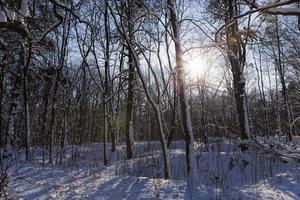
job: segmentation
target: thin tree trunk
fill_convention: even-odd
[[[170,177],[170,170],[169,155],[167,145],[165,140],[165,136],[164,134],[162,121],[161,112],[159,105],[152,105],[155,110],[156,116],[157,121],[160,135],[160,142],[162,146],[162,150],[164,162],[164,177],[165,179],[169,179]]]
[[[78,134],[79,140],[78,142],[79,146],[82,145],[83,141],[83,137],[85,136],[87,132],[86,128],[86,119],[87,103],[87,94],[86,89],[87,83],[86,85],[87,80],[86,71],[86,67],[87,67],[85,62],[82,63],[83,79],[81,89],[81,95],[79,109],[79,121]]]
[[[108,115],[106,101],[106,97],[104,97],[103,104],[104,114],[104,118],[103,123],[104,127],[103,144],[103,160],[105,167],[108,163],[107,146],[107,137],[108,133],[107,135],[108,128],[107,115]]]
[[[173,93],[173,103],[172,116],[171,127],[168,139],[168,141],[167,145],[168,149],[170,148],[171,144],[172,141],[176,132],[177,124],[177,100],[178,102],[177,97],[177,91],[176,76],[177,76],[176,73],[173,77],[173,88],[174,86]]]
[[[261,101],[262,101],[264,113],[264,120],[265,130],[267,133],[267,138],[269,138],[269,125],[267,112],[266,101],[264,89],[263,73],[262,69],[261,52],[259,48],[258,52],[259,60],[259,67],[256,65],[258,65],[255,58],[255,55],[253,55],[255,67],[256,69],[258,79],[257,80],[257,84]]]
[[[51,86],[49,79],[48,81],[47,79],[45,85],[45,89],[43,97],[43,104],[44,106],[42,116],[41,133],[40,131],[42,138],[43,151],[42,155],[43,165],[45,164],[45,156],[46,138],[46,132],[45,134],[47,119],[48,106],[49,98],[49,94]]]
[[[104,15],[105,25],[105,41],[106,39],[105,46],[105,62],[104,66],[105,70],[104,85],[103,104],[104,116],[103,127],[104,125],[103,145],[103,160],[105,167],[108,163],[108,154],[107,156],[108,151],[107,146],[108,126],[109,115],[108,108],[109,85],[109,75],[110,77],[109,70],[109,44],[109,29],[108,6],[108,2],[106,2],[105,5],[105,11]]]
[[[206,145],[208,142],[207,133],[205,123],[205,118],[204,105],[205,99],[204,92],[204,88],[199,85],[197,87],[199,96],[200,96],[201,112],[201,121],[203,128],[203,141]]]
[[[68,37],[70,29],[70,22],[68,19],[68,14],[66,14],[64,21],[64,25],[62,37],[62,41],[61,48],[58,65],[58,69],[56,70],[56,74],[54,82],[54,86],[52,100],[51,114],[50,125],[48,133],[49,151],[49,163],[52,163],[52,150],[54,131],[54,127],[56,111],[57,95],[59,84],[60,79],[63,67],[64,67],[66,54],[67,49]]]
[[[178,95],[180,99],[180,108],[183,126],[185,143],[186,147],[186,158],[187,174],[189,178],[189,183],[190,191],[193,191],[196,186],[197,186],[198,178],[197,174],[196,163],[194,155],[194,139],[191,119],[189,107],[187,99],[185,89],[186,91],[185,84],[185,75],[183,63],[183,56],[181,44],[180,31],[176,10],[176,0],[167,0],[170,13],[170,17],[171,25],[173,30],[175,47],[176,54],[177,74],[178,91]],[[192,193],[189,194],[192,195]]]
[[[25,155],[27,162],[30,158],[30,153],[31,139],[30,120],[30,116],[29,109],[27,85],[28,83],[27,73],[29,64],[30,64],[31,54],[31,43],[28,50],[28,52],[27,59],[23,69],[23,92],[24,110],[25,124],[26,142],[26,146]],[[25,50],[24,48],[23,50]]]
[[[173,72],[173,80],[172,78],[173,84],[173,107],[171,101],[170,104],[172,108],[172,118],[171,127],[168,139],[168,143],[167,144],[168,148],[170,148],[172,140],[173,140],[174,136],[177,132],[177,130],[178,124],[177,126],[178,120],[178,102],[177,93],[178,89],[177,86],[177,82],[176,78],[177,76],[176,72],[177,71]],[[169,69],[171,71],[173,71],[170,55],[170,48],[168,39],[168,35],[166,32],[165,37],[166,51]],[[165,18],[165,22],[167,25],[168,21],[168,17],[166,12]],[[165,27],[167,33],[167,31],[168,27]]]
[[[282,61],[282,54],[280,38],[279,33],[278,22],[278,18],[276,21],[276,36],[277,42],[276,42],[278,50],[278,55],[277,64],[278,70],[281,86],[282,87],[281,90],[284,102],[285,115],[286,121],[285,127],[286,137],[286,141],[288,142],[292,141],[292,131],[290,128],[291,122],[292,122],[290,109],[288,97],[286,84],[285,77],[285,67],[283,62]]]
[[[52,148],[53,140],[54,128],[56,107],[56,103],[58,87],[59,78],[60,76],[58,71],[57,70],[54,84],[53,96],[52,97],[51,115],[50,123],[48,132],[48,136],[49,154],[49,163],[52,163]]]

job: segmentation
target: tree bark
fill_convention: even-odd
[[[135,75],[135,64],[133,56],[131,51],[129,49],[128,54],[128,74],[128,89],[127,104],[125,132],[126,141],[127,153],[127,159],[131,159],[133,156],[133,142],[134,129],[133,124],[134,96]],[[133,18],[134,14],[135,0],[128,0],[128,27],[129,39],[131,44],[135,44],[134,33],[133,34],[134,25]]]
[[[186,95],[185,76],[183,61],[183,56],[181,42],[180,33],[180,29],[177,16],[176,9],[176,0],[167,0],[170,13],[170,19],[173,32],[175,46],[176,58],[176,62],[178,90],[178,94],[180,101],[180,108],[183,126],[184,133],[184,137],[186,149],[186,158],[187,174],[189,178],[189,183],[190,191],[193,191],[197,185],[198,179],[195,159],[194,154],[194,139],[191,119],[189,107]],[[192,195],[192,193],[189,194]]]
[[[27,86],[28,82],[28,76],[27,78],[28,68],[30,63],[31,55],[31,43],[28,50],[28,53],[26,63],[23,68],[23,93],[24,111],[25,128],[26,140],[26,144],[25,157],[27,161],[30,159],[30,153],[31,139],[30,120],[30,115],[28,99],[28,90]],[[25,48],[23,48],[23,51],[25,51]]]
[[[56,74],[54,85],[53,95],[52,97],[51,114],[50,123],[48,132],[48,136],[49,154],[49,163],[52,163],[52,149],[53,141],[54,127],[56,111],[56,101],[57,97],[58,85],[60,75],[58,74],[61,72],[57,71]]]
[[[239,32],[238,24],[237,19],[228,29],[226,33],[228,50],[228,56],[231,68],[231,71],[233,75],[233,81],[235,101],[239,124],[240,130],[240,137],[242,140],[246,140],[251,137],[250,134],[250,128],[248,116],[246,97],[246,93],[245,89],[246,81],[244,75],[244,67],[246,59],[246,49],[245,44],[240,37]],[[239,9],[237,4],[235,0],[229,0],[226,5],[227,7],[228,15],[225,21],[226,24],[230,22],[237,13]],[[241,150],[243,151],[248,148],[246,144],[241,144]]]
[[[13,150],[15,134],[15,124],[16,116],[19,111],[20,98],[21,76],[19,72],[16,72],[18,73],[13,75],[11,74],[9,75],[10,87],[10,105],[8,118],[6,128],[6,132],[4,140],[4,144],[3,159],[7,160],[6,161],[6,165],[2,168],[5,170],[9,167],[12,161]]]
[[[51,88],[50,80],[46,80],[45,83],[45,89],[43,97],[43,103],[44,107],[43,108],[42,116],[41,133],[40,131],[42,138],[43,152],[42,156],[43,164],[45,164],[45,155],[46,139],[47,137],[45,131],[46,130],[47,116],[48,109],[49,97],[50,88]]]
[[[2,101],[4,93],[4,66],[2,65],[0,65],[0,93],[0,147],[2,150],[3,144],[3,130],[2,128],[3,124],[3,120],[2,105]],[[1,158],[1,154],[0,157],[0,162],[2,161]]]
[[[104,66],[105,70],[104,85],[103,104],[104,116],[104,120],[103,124],[104,128],[103,143],[104,143],[103,148],[103,157],[104,165],[106,166],[108,163],[108,154],[107,156],[108,151],[107,144],[108,128],[109,112],[108,107],[109,87],[109,78],[110,74],[109,69],[110,65],[109,64],[110,44],[109,31],[109,26],[108,7],[108,2],[105,2],[104,24],[105,32],[105,61]]]

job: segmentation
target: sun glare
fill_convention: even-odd
[[[193,79],[202,77],[203,76],[204,76],[207,71],[207,62],[205,58],[203,57],[197,56],[199,57],[193,57],[187,60],[186,61],[186,72],[189,77]]]

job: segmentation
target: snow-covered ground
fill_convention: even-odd
[[[59,152],[57,155],[56,164],[42,166],[41,150],[35,150],[35,160],[31,162],[23,162],[21,158],[9,173],[9,195],[13,199],[113,199],[191,199],[187,191],[184,147],[183,143],[174,143],[170,151],[172,180],[164,180],[162,172],[162,159],[160,153],[160,147],[158,143],[152,143],[149,148],[148,143],[137,143],[135,147],[135,158],[130,161],[125,161],[125,146],[120,144],[116,153],[110,155],[110,164],[107,168],[102,165],[101,144],[88,145],[77,148],[70,146],[66,148],[63,161],[59,162]],[[300,163],[292,159],[277,157],[252,145],[248,152],[240,153],[237,145],[229,141],[217,144],[212,144],[206,147],[198,144],[196,156],[199,180],[198,193],[193,195],[193,199],[231,199],[235,200],[250,199],[281,199],[285,200],[294,199],[300,199]],[[299,152],[299,142],[286,152]],[[271,146],[277,141],[273,139]]]

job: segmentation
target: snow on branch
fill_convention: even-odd
[[[222,26],[222,27],[218,29],[215,35],[215,42],[220,43],[220,34],[222,30],[226,29],[234,24],[237,20],[249,15],[259,12],[268,14],[279,15],[289,15],[300,16],[300,8],[293,8],[281,7],[284,6],[289,5],[300,2],[300,0],[279,0],[275,2],[262,5],[257,4],[255,1],[246,0],[244,1],[250,5],[251,5],[251,9],[245,12],[235,16],[227,23]]]
[[[268,141],[268,143],[266,144],[262,144],[264,143],[258,141],[254,139],[252,142],[249,142],[252,144],[257,148],[261,150],[266,153],[272,154],[274,156],[282,158],[284,160],[294,160],[298,162],[300,162],[300,152],[295,150],[292,150],[286,147],[286,145],[276,142]]]
[[[28,2],[27,0],[22,0],[20,3],[19,8],[18,5],[15,9],[6,5],[2,3],[1,2],[0,11],[0,22],[15,21],[22,21],[24,17],[25,17],[29,15],[29,11]]]
[[[271,8],[273,9],[268,9],[266,12],[270,14],[279,15],[299,15],[300,17],[300,8]]]
[[[282,6],[289,5],[295,3],[300,2],[299,0],[280,0],[273,3],[271,3],[264,5],[259,5],[256,3],[251,4],[255,9],[249,11],[244,14],[250,14],[254,12],[262,12],[270,14],[281,15],[300,15],[300,8],[286,8],[288,7],[282,8]]]

